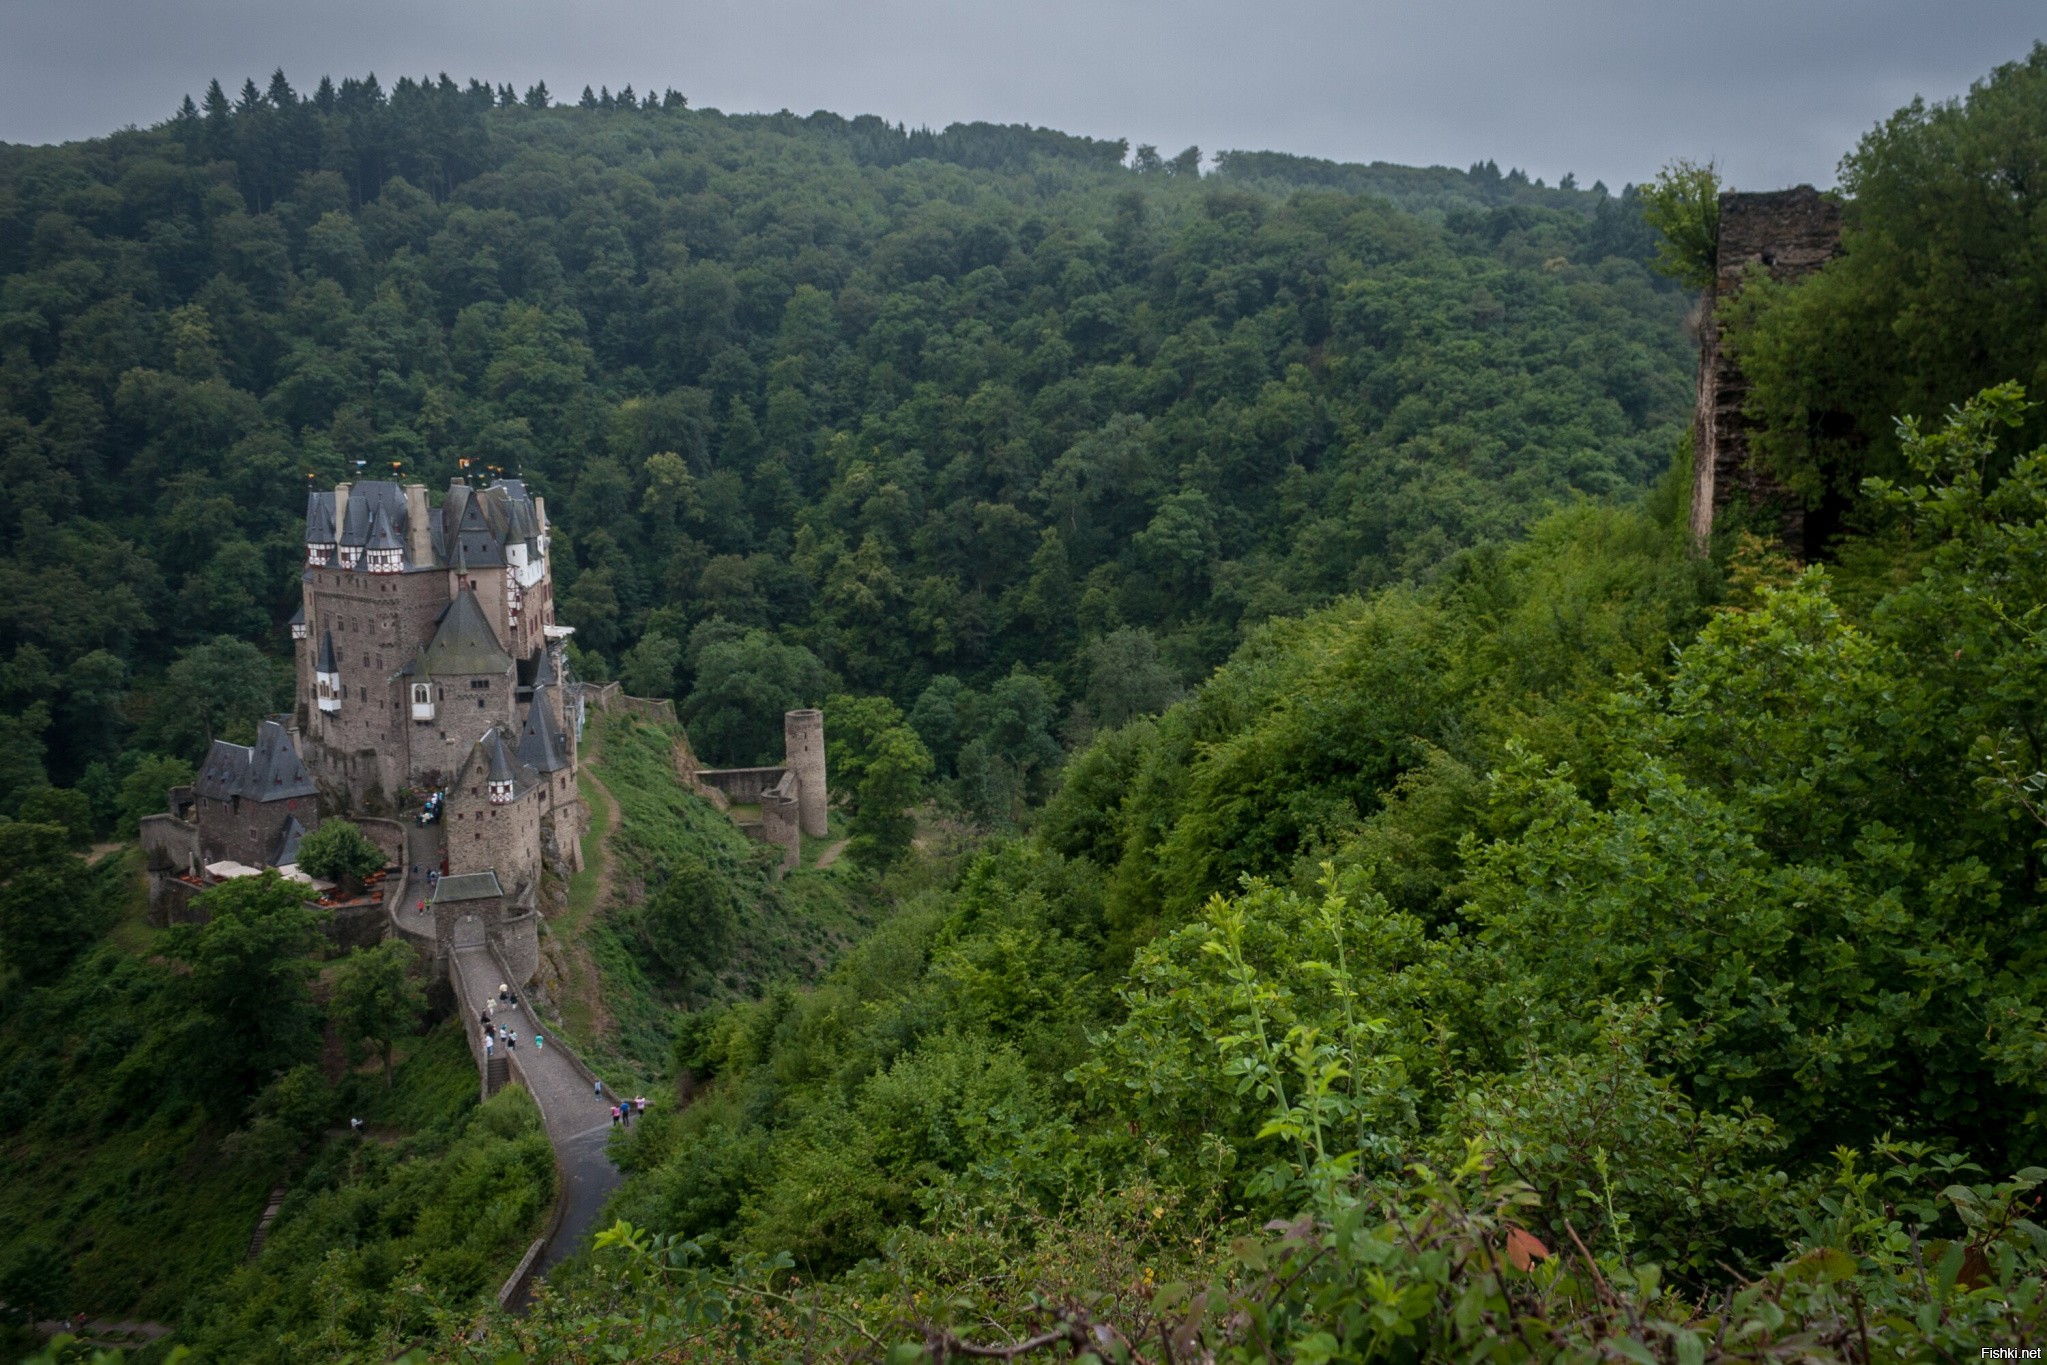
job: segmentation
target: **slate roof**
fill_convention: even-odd
[[[459,567],[502,567],[506,562],[503,539],[493,528],[485,512],[483,494],[491,490],[483,490],[466,497],[455,519],[449,557]]]
[[[512,733],[504,726],[494,726],[480,737],[465,758],[454,785],[459,788],[474,786],[481,782],[512,782],[514,799],[524,797],[540,780],[539,773],[511,745]]]
[[[434,903],[469,901],[503,896],[502,889],[494,871],[488,871],[439,877],[433,899]]]
[[[556,727],[549,688],[544,684],[535,687],[528,709],[518,748],[518,756],[521,762],[541,774],[556,772],[568,766],[567,752]]]
[[[493,783],[507,782],[516,784],[516,776],[513,770],[511,756],[506,747],[501,730],[495,727],[484,737],[482,743],[488,756],[488,780]]]
[[[513,671],[513,660],[500,643],[473,590],[464,588],[441,614],[433,639],[419,657],[418,671],[427,675],[440,677],[507,674]]]
[[[317,788],[282,723],[267,719],[260,724],[255,746],[243,746],[215,739],[193,784],[196,796],[224,801],[238,796],[261,802],[317,795]]]
[[[334,647],[330,631],[323,631],[321,647],[315,671],[322,673],[338,674],[339,670]]]
[[[304,605],[302,600],[287,624],[293,626],[301,626],[306,624],[306,618]]]
[[[373,513],[364,548],[374,550],[404,550],[404,543],[394,530],[386,509],[379,505]]]
[[[350,490],[340,529],[340,544],[352,546],[367,546],[376,515],[381,512],[392,527],[401,530],[407,525],[407,512],[403,490],[397,483],[389,481],[365,481],[353,485]]]
[[[282,867],[296,864],[300,844],[306,832],[304,827],[295,816],[289,816],[281,834],[279,844],[269,861],[271,865]]]
[[[307,544],[331,544],[336,543],[335,510],[335,495],[333,491],[309,490],[305,539]]]

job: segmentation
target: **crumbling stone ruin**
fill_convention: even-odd
[[[793,870],[800,865],[802,836],[823,837],[827,832],[828,798],[822,712],[813,708],[785,712],[785,760],[781,766],[696,770],[695,781],[702,788],[717,793],[723,805],[758,806],[758,818],[739,820],[739,827],[751,837],[783,848],[782,872]]]
[[[1787,190],[1763,193],[1725,192],[1719,198],[1719,230],[1714,283],[1704,300],[1694,433],[1695,462],[1691,530],[1695,543],[1703,549],[1722,510],[1737,504],[1775,514],[1780,540],[1789,551],[1804,558],[1819,546],[1809,543],[1808,514],[1801,501],[1755,461],[1749,445],[1753,425],[1743,410],[1749,388],[1737,364],[1720,344],[1720,305],[1736,296],[1751,269],[1759,266],[1779,281],[1795,280],[1818,269],[1839,252],[1842,227],[1840,206],[1807,184]]]

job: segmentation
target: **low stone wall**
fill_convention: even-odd
[[[677,719],[673,701],[665,698],[639,698],[624,694],[620,684],[615,682],[603,684],[583,684],[581,695],[587,706],[608,713],[621,712],[664,724],[674,724]]]
[[[406,822],[381,817],[356,817],[351,820],[362,833],[384,853],[387,865],[404,866],[406,861]]]
[[[776,786],[789,771],[783,766],[768,767],[713,769],[699,769],[698,776],[700,782],[721,792],[730,804],[748,805],[760,803],[764,794]]]

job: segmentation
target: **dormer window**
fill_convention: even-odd
[[[494,806],[510,803],[514,798],[514,783],[509,780],[494,780],[488,783],[489,791],[489,800]]]

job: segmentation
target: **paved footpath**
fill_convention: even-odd
[[[526,1085],[539,1107],[546,1132],[565,1178],[563,1216],[536,1269],[546,1270],[580,1248],[621,1175],[605,1153],[610,1130],[609,1110],[616,1097],[597,1097],[586,1074],[553,1039],[537,1051],[531,1044],[536,1021],[522,1006],[502,1007],[495,1001],[496,987],[504,979],[501,966],[485,946],[456,948],[453,955],[458,1006],[472,1022],[483,1004],[489,1002],[495,1023],[517,1029],[520,1043],[507,1054],[517,1079]]]

